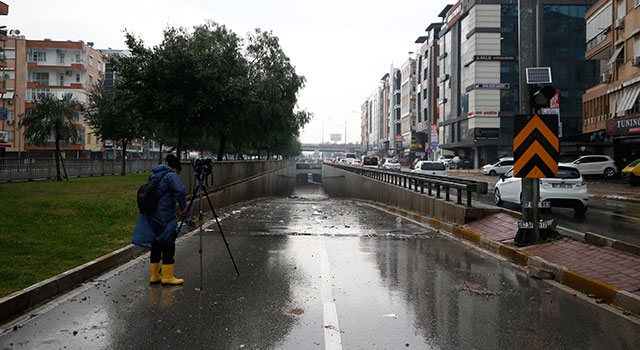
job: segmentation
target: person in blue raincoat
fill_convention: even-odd
[[[176,155],[170,154],[166,157],[166,164],[158,165],[152,168],[151,180],[162,175],[164,172],[168,172],[157,186],[159,198],[157,210],[151,215],[139,214],[133,233],[133,244],[150,249],[150,283],[159,283],[171,285],[183,284],[185,280],[174,277],[176,228],[177,230],[178,220],[176,214],[183,215],[186,209],[186,190],[179,175],[181,171],[181,164]],[[176,212],[176,201],[180,209]]]

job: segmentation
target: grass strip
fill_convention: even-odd
[[[130,244],[133,230],[138,212],[135,198],[137,189],[148,177],[150,173],[135,173],[124,176],[112,176],[77,178],[61,181],[23,182],[0,184],[0,197],[3,201],[4,213],[0,214],[0,298],[5,296]]]

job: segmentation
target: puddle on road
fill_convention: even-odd
[[[247,206],[235,209],[230,217],[221,222],[226,232],[241,234],[321,235],[338,236],[387,236],[402,237],[433,234],[433,230],[387,212],[375,209],[356,201],[341,199],[331,199],[322,189],[321,184],[305,184],[297,187],[292,195],[286,198],[272,198],[252,202]]]

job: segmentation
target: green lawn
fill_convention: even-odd
[[[138,212],[135,198],[137,189],[145,181],[149,174],[141,173],[122,176],[113,176],[78,178],[61,181],[52,181],[9,183],[0,184],[0,198],[2,198],[3,212],[0,216],[0,298],[82,264],[130,244],[133,230]]]

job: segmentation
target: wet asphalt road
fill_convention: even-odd
[[[176,257],[176,275],[186,279],[185,285],[172,287],[148,284],[148,260],[142,257],[34,311],[32,316],[4,326],[0,338],[0,349],[514,349],[623,349],[640,348],[640,324],[633,319],[543,281],[532,279],[509,263],[425,227],[358,202],[329,199],[315,185],[298,188],[295,198],[275,198],[236,208],[220,222],[240,273],[237,275],[216,224],[209,230],[198,230],[178,240]]]

